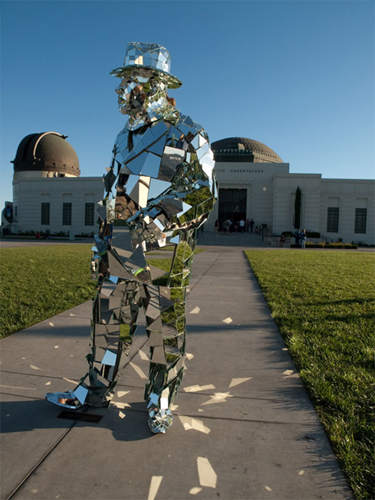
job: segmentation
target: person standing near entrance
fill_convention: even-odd
[[[250,232],[253,233],[254,221],[252,217],[249,224],[250,226]]]
[[[294,233],[295,241],[295,247],[298,248],[299,248],[300,244],[299,246],[300,238],[300,233],[299,229],[296,229]]]
[[[152,433],[165,433],[172,425],[171,405],[183,377],[186,340],[185,300],[198,230],[207,219],[215,203],[216,191],[213,156],[205,129],[175,108],[175,101],[168,97],[167,90],[180,87],[183,83],[170,73],[170,54],[163,46],[137,42],[128,44],[124,65],[111,73],[122,80],[117,90],[120,113],[129,115],[127,123],[118,135],[114,145],[112,163],[104,177],[105,193],[97,208],[100,225],[95,241],[92,269],[97,276],[97,292],[93,306],[92,329],[92,351],[87,357],[89,369],[75,389],[64,393],[46,393],[46,399],[52,403],[75,410],[87,404],[97,407],[108,406],[113,396],[132,344],[137,328],[138,314],[142,308],[145,312],[150,364],[145,393],[149,417],[148,424]],[[167,275],[147,263],[148,252],[167,244],[173,246],[173,256]],[[115,219],[125,221],[126,226],[116,226]]]

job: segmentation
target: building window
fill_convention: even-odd
[[[63,203],[63,225],[67,225],[70,226],[72,222],[72,203]]]
[[[44,225],[49,225],[50,223],[50,203],[41,203],[41,224]]]
[[[354,232],[356,233],[360,233],[365,234],[366,232],[367,210],[366,208],[365,208],[356,208],[355,211],[355,227]]]
[[[85,203],[85,225],[88,226],[93,226],[94,224],[94,218],[95,208],[94,203]]]
[[[337,207],[328,207],[327,216],[327,232],[334,233],[338,233],[339,227],[339,208]]]

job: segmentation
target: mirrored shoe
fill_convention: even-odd
[[[46,393],[45,398],[48,401],[59,406],[71,409],[77,409],[83,406],[75,395],[73,390],[68,392],[56,393]]]
[[[154,434],[167,432],[173,424],[173,415],[169,409],[164,410],[156,408],[152,408],[149,412],[148,424],[150,429]]]
[[[72,409],[77,409],[84,405],[88,393],[88,389],[79,384],[73,391],[64,392],[48,393],[45,396],[46,400],[54,404]]]

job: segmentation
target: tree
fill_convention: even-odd
[[[298,186],[296,191],[295,198],[295,207],[294,224],[294,228],[296,229],[300,229],[301,217],[301,199],[302,195],[300,187]]]

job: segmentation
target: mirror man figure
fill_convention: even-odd
[[[104,199],[98,203],[99,228],[93,249],[92,268],[97,284],[97,290],[93,305],[91,353],[87,357],[89,369],[73,392],[46,393],[46,399],[55,404],[75,410],[86,404],[98,407],[108,406],[113,396],[132,344],[140,311],[144,310],[149,351],[149,378],[145,388],[149,427],[153,433],[165,433],[172,424],[171,405],[183,377],[186,338],[185,299],[196,241],[197,231],[209,216],[215,202],[216,188],[213,156],[205,130],[188,116],[184,115],[176,108],[174,99],[168,96],[167,91],[181,86],[182,82],[170,73],[170,54],[163,46],[137,42],[128,44],[123,67],[115,69],[111,74],[121,79],[117,91],[120,113],[128,115],[128,121],[114,143],[112,163],[104,177]],[[173,255],[168,273],[147,263],[149,252],[165,245],[173,247]]]

